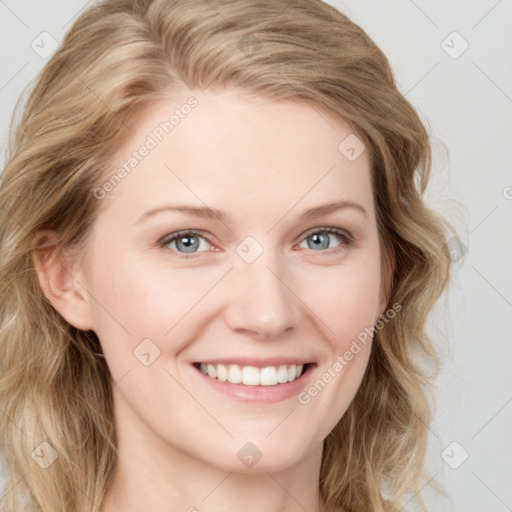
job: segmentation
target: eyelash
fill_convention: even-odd
[[[336,248],[328,249],[319,252],[327,252],[330,254],[336,254],[351,246],[354,241],[354,237],[347,231],[336,228],[328,227],[323,227],[319,228],[316,228],[305,233],[301,242],[314,234],[335,234],[343,241]],[[210,245],[214,245],[206,235],[204,232],[197,230],[185,230],[183,231],[179,231],[163,238],[158,242],[159,248],[170,250],[180,255],[179,257],[186,259],[198,257],[197,256],[202,253],[190,253],[189,255],[166,247],[169,244],[187,235],[192,235],[200,237],[206,240]]]

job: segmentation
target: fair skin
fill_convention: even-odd
[[[371,349],[371,341],[308,403],[300,403],[296,395],[270,403],[243,401],[211,387],[193,363],[220,357],[298,357],[314,363],[303,389],[311,387],[350,346],[353,340],[385,311],[387,301],[381,288],[381,257],[370,178],[368,150],[351,162],[337,149],[340,142],[352,132],[347,125],[300,101],[271,101],[230,91],[180,93],[151,107],[133,128],[130,139],[115,158],[121,166],[154,129],[192,94],[199,103],[103,200],[85,250],[74,261],[52,257],[37,267],[43,292],[65,319],[77,328],[94,330],[99,338],[115,384],[113,389],[120,462],[103,512],[179,511],[218,512],[282,512],[322,510],[318,483],[324,439],[345,413],[361,383]],[[184,204],[223,210],[224,221],[167,210],[137,222],[144,213],[163,204]],[[298,219],[305,210],[339,200],[351,201],[363,208],[347,207],[307,220]],[[192,228],[205,234],[188,239],[199,246],[189,259],[184,256],[187,239],[179,238],[163,247],[157,243],[167,235]],[[146,338],[161,352],[147,367],[133,353]],[[236,249],[250,235],[263,251],[249,264]],[[237,455],[250,441],[262,456],[252,468],[242,463]],[[328,226],[353,235],[354,242],[348,246],[340,235],[321,231]],[[241,246],[254,253],[257,246]]]

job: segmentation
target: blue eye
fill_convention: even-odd
[[[322,228],[320,229],[316,228],[316,230],[306,235],[305,240],[309,248],[316,251],[326,249],[331,249],[330,245],[330,241],[334,237],[340,239],[341,243],[337,245],[333,252],[338,252],[344,248],[350,246],[354,239],[348,232],[335,228]],[[307,241],[311,239],[311,244]]]
[[[181,231],[163,239],[160,244],[163,248],[173,243],[176,243],[176,249],[171,249],[177,252],[190,253],[194,254],[201,245],[199,239],[205,240],[207,243],[211,243],[200,232],[192,231]]]
[[[307,243],[308,248],[316,252],[338,253],[347,248],[353,243],[354,239],[351,234],[346,231],[335,228],[326,227],[324,228],[318,228],[306,234],[304,239]],[[181,258],[189,258],[199,256],[199,253],[206,252],[198,249],[204,248],[203,240],[208,245],[212,245],[208,238],[201,231],[189,230],[176,232],[158,241],[161,248],[167,248],[175,252],[179,253]],[[342,241],[334,247],[329,244],[333,236]],[[174,244],[174,247],[168,247]]]

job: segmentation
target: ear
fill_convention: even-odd
[[[68,323],[81,330],[92,330],[93,326],[89,303],[90,297],[86,290],[82,272],[79,266],[76,254],[72,254],[71,249],[61,247],[58,243],[57,233],[51,231],[40,231],[33,240],[33,248],[32,256],[34,265],[43,294],[58,312]]]

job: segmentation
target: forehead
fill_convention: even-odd
[[[143,208],[170,199],[228,209],[228,204],[235,212],[253,214],[270,207],[276,214],[300,202],[304,207],[322,200],[358,200],[373,209],[368,152],[347,124],[334,118],[317,106],[298,100],[276,101],[228,90],[214,92],[188,91],[158,102],[139,115],[129,138],[115,156],[112,174],[122,174],[109,194],[113,204],[129,206],[128,216],[133,217]]]

